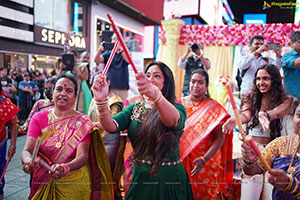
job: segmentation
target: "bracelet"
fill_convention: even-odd
[[[205,166],[206,162],[206,161],[203,156],[199,157],[199,160],[200,158]]]
[[[10,145],[9,148],[12,149],[16,149],[16,146],[12,145]]]
[[[296,193],[296,192],[298,188],[298,179],[297,178],[293,178],[295,181],[295,186],[291,188],[293,188],[293,190],[289,193],[292,194]]]
[[[97,99],[95,103],[97,108],[97,113],[99,116],[109,113],[108,104],[108,98],[107,98],[102,101],[97,101]]]
[[[147,98],[151,101],[155,103],[156,103],[160,100],[161,96],[161,91],[154,85],[152,85],[155,92],[155,97],[152,99],[148,97]]]
[[[104,104],[108,102],[108,97],[104,98],[106,99],[100,100],[96,100],[95,98],[95,104],[98,105]]]
[[[64,176],[65,176],[69,173],[70,169],[70,167],[64,163],[60,165],[63,167],[64,171],[63,177]]]
[[[292,186],[294,181],[293,182],[293,178],[291,174],[287,174],[288,178],[289,178],[289,182],[287,186],[281,190],[288,192],[287,191],[291,189]]]
[[[258,159],[251,161],[243,157],[243,162],[246,166],[247,168],[251,168],[255,166],[257,162]]]
[[[267,112],[266,111],[267,116],[267,119],[270,120],[271,119],[271,115]]]
[[[292,179],[292,183],[290,188],[289,189],[284,192],[286,192],[290,194],[292,194],[292,190],[294,192],[296,192],[295,188],[297,183],[298,185],[298,181],[296,181],[294,177],[293,178],[291,174]],[[288,187],[290,185],[289,183]],[[297,187],[296,190],[298,187],[297,185]]]
[[[162,98],[162,94],[160,90],[158,93],[158,95],[153,102],[155,103],[159,103],[160,102]]]
[[[117,128],[118,131],[119,129],[119,125],[115,119],[113,119],[113,121],[115,124]]]
[[[97,113],[99,117],[99,119],[103,119],[107,117],[105,116],[110,114],[110,113],[109,109],[105,109],[107,110],[101,110],[100,113],[98,109],[97,112]]]
[[[248,160],[247,158],[243,157],[243,160],[248,163],[256,163],[257,162],[259,158],[257,157],[253,160]]]
[[[300,190],[298,193],[294,195],[297,199],[300,195]]]

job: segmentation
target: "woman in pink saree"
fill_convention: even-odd
[[[113,195],[112,178],[108,159],[106,155],[102,139],[98,130],[89,118],[85,115],[78,112],[73,109],[77,93],[77,85],[76,81],[73,77],[66,75],[62,75],[57,80],[53,94],[54,108],[49,110],[42,111],[33,116],[29,126],[26,143],[22,155],[23,170],[24,172],[33,174],[33,179],[29,199],[114,199]],[[41,137],[41,145],[38,151],[38,157],[32,164],[32,158],[34,147],[38,137]],[[52,169],[47,169],[43,166],[39,164],[41,160],[47,163]]]

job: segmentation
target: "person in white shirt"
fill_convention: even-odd
[[[250,92],[253,86],[253,81],[255,74],[255,73],[259,67],[265,64],[272,64],[276,65],[279,70],[282,66],[281,46],[278,51],[274,51],[276,55],[276,59],[275,59],[268,57],[264,57],[263,58],[262,53],[268,50],[269,44],[270,43],[264,43],[264,37],[260,35],[256,35],[251,38],[249,42],[249,48],[251,52],[249,55],[245,56],[242,57],[239,63],[239,68],[240,72],[247,70],[242,78],[241,91],[241,95],[244,95]]]

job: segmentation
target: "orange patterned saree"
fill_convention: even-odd
[[[193,161],[197,158],[204,155],[210,147],[213,142],[213,138],[209,137],[211,132],[219,125],[221,125],[224,121],[230,117],[224,108],[214,100],[209,100],[200,103],[195,111],[192,107],[186,107],[187,115],[188,117],[185,124],[185,129],[183,135],[181,136],[179,148],[180,158],[189,175],[195,199],[215,199],[218,192],[231,181],[233,176],[232,155],[232,132],[230,135],[226,135],[223,145],[215,155],[208,161],[197,175],[191,177],[191,172],[195,165]],[[181,100],[184,106],[183,98]]]

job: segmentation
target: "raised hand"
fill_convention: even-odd
[[[264,131],[268,130],[270,125],[270,121],[267,116],[267,113],[262,111],[260,111],[258,115],[259,121],[263,128],[263,132]]]
[[[191,176],[193,176],[197,174],[198,174],[205,164],[204,159],[203,157],[198,157],[200,158],[195,158],[197,159],[193,160],[193,163],[197,163],[196,164],[192,171],[191,172]]]
[[[106,99],[107,97],[109,92],[109,88],[108,84],[106,80],[106,76],[100,74],[95,77],[93,85],[91,89],[93,93],[94,97],[96,101],[102,101]]]
[[[270,169],[268,174],[268,180],[271,184],[280,189],[284,189],[288,184],[289,183],[289,179],[286,173],[281,169]]]
[[[277,58],[281,58],[282,57],[281,52],[282,54],[282,47],[281,44],[279,50],[275,51],[277,50],[274,50],[275,53]]]
[[[259,47],[256,51],[256,52],[260,54],[263,53],[263,52],[268,50],[268,48],[269,44],[267,43],[265,43]]]
[[[241,148],[242,146],[241,152],[242,150],[242,156],[248,160],[252,161],[257,159],[257,156],[255,152],[250,146],[250,145],[242,143]]]
[[[39,166],[39,157],[37,157],[32,165],[31,159],[30,159],[25,163],[23,165],[23,170],[25,173],[32,174],[36,171]]]
[[[139,91],[141,95],[145,95],[147,97],[151,100],[154,100],[157,96],[157,94],[153,85],[146,75],[142,72],[140,72],[136,74],[136,78],[137,82],[138,90]]]
[[[8,160],[12,159],[12,158],[16,152],[16,148],[14,146],[14,149],[11,145],[8,149],[8,154],[7,158],[8,156]]]
[[[51,174],[53,178],[58,179],[59,179],[66,175],[69,172],[66,172],[66,171],[62,164],[55,164],[51,166],[52,170],[52,172],[48,172]]]
[[[232,117],[228,119],[222,126],[222,132],[226,134],[230,134],[232,130],[236,127],[236,122],[235,118]]]

